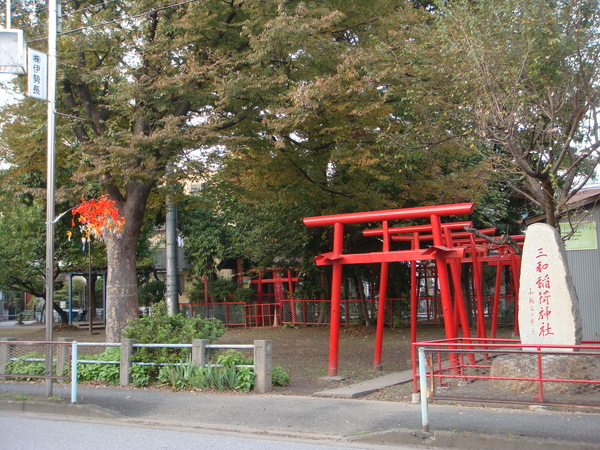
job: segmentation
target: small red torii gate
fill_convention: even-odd
[[[475,203],[464,203],[459,204],[428,206],[402,209],[354,213],[303,218],[305,225],[311,227],[334,225],[333,251],[319,255],[315,259],[317,265],[332,265],[331,319],[330,324],[330,346],[328,376],[336,376],[338,371],[339,341],[342,270],[344,264],[381,263],[380,290],[374,363],[375,367],[381,365],[381,353],[383,334],[385,303],[387,292],[388,266],[390,262],[400,262],[430,260],[435,260],[439,280],[444,324],[447,338],[454,338],[458,337],[454,316],[446,259],[465,258],[466,248],[454,248],[445,246],[444,232],[440,217],[472,214]],[[433,246],[426,249],[419,249],[417,236],[417,248],[410,250],[390,251],[390,234],[389,221],[417,219],[430,218],[430,229],[433,239]],[[350,254],[343,254],[343,227],[347,224],[368,223],[371,222],[382,222],[383,247],[381,252]]]

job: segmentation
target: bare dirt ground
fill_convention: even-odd
[[[217,343],[222,344],[251,344],[254,340],[267,339],[273,342],[273,365],[283,367],[291,376],[291,383],[286,387],[274,387],[274,394],[309,396],[316,392],[362,381],[390,373],[411,369],[410,329],[406,328],[385,328],[382,358],[383,371],[373,371],[373,361],[375,342],[375,327],[343,327],[340,333],[338,375],[348,378],[342,381],[332,381],[322,378],[327,376],[329,355],[329,326],[312,326],[312,327],[272,328],[229,328]],[[80,327],[57,326],[53,334],[53,341],[64,336],[81,342],[104,342],[104,330],[99,330],[91,336],[85,324]],[[14,337],[19,340],[45,340],[45,326],[37,325],[5,326],[0,327],[0,337]],[[362,399],[393,401],[409,401],[413,391],[412,382],[392,387],[367,395]],[[444,338],[444,327],[433,325],[419,325],[418,340],[423,341]]]

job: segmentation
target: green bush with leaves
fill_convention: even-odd
[[[109,384],[116,385],[120,383],[120,359],[121,349],[118,347],[110,347],[104,352],[94,355],[83,355],[79,357],[80,360],[95,361],[106,361],[95,363],[87,363],[77,362],[78,382],[100,381],[104,381]],[[139,386],[145,386],[149,384],[153,381],[152,373],[154,368],[150,366],[134,365],[130,369],[132,384]]]
[[[215,364],[224,366],[229,367],[233,367],[237,365],[253,365],[253,359],[246,356],[240,352],[234,349],[230,349],[217,356]]]
[[[225,327],[216,319],[205,319],[198,317],[185,317],[180,314],[176,315],[167,315],[163,308],[158,308],[153,315],[132,320],[123,332],[123,336],[130,339],[135,339],[139,344],[150,343],[188,344],[197,339],[207,339],[212,343],[225,333]],[[190,349],[163,349],[138,348],[134,355],[134,361],[139,362],[174,363],[180,361],[190,354]]]
[[[161,301],[165,299],[166,287],[165,283],[160,280],[154,279],[143,284],[139,287],[138,292],[138,300],[140,306],[149,306]]]
[[[276,366],[272,368],[272,382],[273,386],[278,386],[283,387],[288,386],[291,381],[290,375],[280,366]]]
[[[8,374],[13,374],[17,375],[21,374],[26,375],[45,375],[45,357],[43,353],[39,352],[30,352],[12,361],[11,361],[6,364],[5,371]],[[29,381],[34,380],[34,378],[24,377],[9,377],[10,379],[22,381]],[[42,361],[38,360],[42,359]]]
[[[104,381],[110,384],[118,384],[120,379],[120,348],[116,347],[110,347],[102,353],[94,355],[80,355],[78,359],[94,361],[113,361],[116,363],[84,363],[78,362],[77,367],[77,377],[79,382],[100,381]]]

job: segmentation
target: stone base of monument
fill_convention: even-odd
[[[570,355],[541,355],[542,376],[544,379],[565,380],[600,380],[600,359],[588,356],[578,356]],[[500,355],[493,360],[490,372],[490,377],[538,378],[538,356],[529,354],[512,354],[508,355]],[[537,394],[539,387],[538,381],[520,380],[497,380],[491,379],[489,388],[496,391]],[[585,383],[574,383],[555,381],[543,382],[543,392],[557,394],[585,393],[598,388],[597,384],[587,386]]]

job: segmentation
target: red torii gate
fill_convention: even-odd
[[[433,241],[433,234],[425,235],[419,234],[425,232],[432,233],[433,228],[431,224],[428,225],[420,225],[388,228],[387,231],[393,241],[400,241],[411,242],[411,250],[417,250],[421,248],[420,241]],[[411,343],[416,342],[417,308],[418,295],[417,294],[418,287],[417,282],[417,260],[411,261],[411,284],[410,299],[411,321]],[[384,322],[384,315],[378,315],[376,342],[374,361],[374,368],[379,368],[381,365],[381,359]],[[470,332],[462,298],[462,292],[455,292],[460,295],[460,301],[454,301],[454,316],[459,313],[462,319],[463,327],[463,335],[470,338]],[[444,245],[449,248],[452,247],[451,243],[448,239],[448,231],[473,226],[472,222],[463,222],[443,223],[441,226],[444,236]],[[362,231],[364,236],[382,236],[386,233],[384,229],[371,229]],[[463,256],[460,260],[457,258],[449,258],[450,263],[457,263],[459,268]],[[456,283],[455,272],[456,264],[452,264],[451,269],[455,284]],[[457,320],[453,320],[456,335],[458,326]],[[412,232],[412,236],[398,236],[398,234],[408,234]],[[387,284],[387,278],[380,280],[380,284],[384,282]],[[386,296],[382,300],[385,303]],[[380,303],[382,297],[380,292]],[[379,314],[384,314],[383,310]]]
[[[354,213],[304,218],[305,225],[310,227],[334,225],[333,251],[319,255],[315,259],[317,265],[332,265],[331,321],[330,322],[330,347],[328,376],[336,376],[338,368],[340,315],[342,274],[342,265],[347,264],[381,263],[381,271],[375,356],[373,365],[378,366],[381,362],[381,347],[387,287],[388,267],[390,262],[401,262],[427,260],[435,260],[440,284],[440,290],[445,329],[447,338],[457,338],[446,259],[463,258],[466,253],[465,248],[452,248],[444,245],[444,233],[440,217],[471,214],[474,208],[474,203],[428,206],[403,209]],[[425,249],[390,251],[390,238],[388,221],[416,219],[429,218],[433,242],[433,246]],[[350,254],[343,254],[343,227],[346,224],[367,223],[370,222],[382,222],[383,247],[381,252]]]

